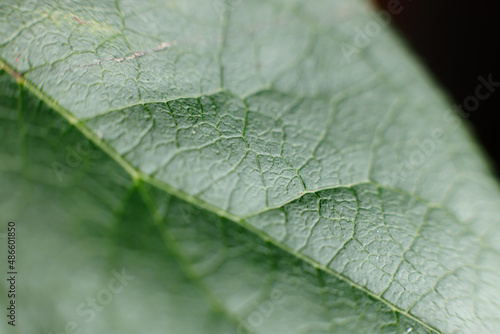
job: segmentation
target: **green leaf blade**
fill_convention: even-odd
[[[158,198],[173,196],[204,216],[219,216],[227,226],[236,223],[263,238],[282,258],[303,260],[320,270],[318,285],[333,279],[343,292],[355,287],[376,309],[386,302],[390,316],[417,319],[424,326],[445,332],[494,331],[498,323],[500,288],[493,278],[499,275],[500,261],[498,213],[499,188],[476,146],[448,110],[447,103],[390,33],[383,31],[354,60],[345,58],[339,45],[352,42],[352,30],[372,20],[364,5],[337,1],[306,5],[292,2],[238,2],[219,12],[216,5],[194,1],[172,2],[164,6],[131,2],[121,3],[56,4],[49,2],[37,5],[8,3],[1,10],[0,58],[6,70],[128,172],[131,191],[144,182],[160,189]],[[23,123],[23,115],[36,108],[35,100],[5,87],[4,100],[5,130],[17,137],[5,152],[5,171],[28,169],[21,175],[28,180],[54,179],[52,174],[64,174],[72,156],[49,162],[42,155],[53,155],[54,146],[34,153],[24,138],[33,130]],[[202,291],[214,293],[209,308],[234,325],[236,319],[249,315],[242,311],[228,317],[232,296],[202,280]],[[175,258],[180,273],[190,278],[204,276],[182,261],[191,261],[182,247],[167,250],[165,258]],[[145,195],[140,193],[153,227],[172,219],[158,214]],[[25,162],[35,157],[43,167],[32,176]],[[101,196],[121,203],[125,195],[114,189]],[[91,179],[78,179],[71,185],[76,188],[96,185]],[[321,331],[339,331],[342,326],[335,319]],[[184,240],[170,231],[165,242]],[[259,270],[246,262],[248,277]],[[312,304],[321,292],[303,297]],[[116,217],[117,221],[130,222],[132,218]],[[23,211],[7,209],[8,216]],[[335,306],[323,306],[334,315]],[[52,114],[50,122],[63,122]],[[116,216],[115,208],[106,216]],[[352,312],[363,308],[354,304]],[[42,129],[43,136],[53,135]]]

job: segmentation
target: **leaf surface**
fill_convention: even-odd
[[[389,30],[380,31],[361,52],[346,59],[341,46],[353,42],[356,29],[376,20],[362,2],[334,1],[306,3],[287,1],[238,1],[231,3],[184,1],[163,3],[130,1],[8,3],[0,8],[0,56],[3,68],[19,82],[2,75],[1,127],[8,141],[1,147],[1,219],[19,221],[20,234],[22,270],[34,274],[21,288],[36,292],[19,311],[34,317],[21,332],[60,331],[71,320],[88,332],[138,332],[146,323],[149,332],[210,333],[261,333],[494,332],[500,322],[500,263],[499,188],[477,147],[452,113],[444,99]],[[122,268],[136,277],[106,304],[98,294]],[[96,296],[102,307],[82,315],[88,296]],[[45,311],[35,316],[42,304]]]

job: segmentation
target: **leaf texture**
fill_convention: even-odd
[[[476,145],[449,109],[448,103],[390,31],[380,31],[360,53],[347,60],[342,51],[342,43],[352,43],[354,31],[375,19],[363,2],[333,1],[302,2],[296,1],[241,1],[216,3],[195,1],[8,2],[0,8],[0,57],[3,69],[15,79],[2,75],[1,130],[7,140],[1,148],[1,219],[20,222],[22,271],[34,274],[19,287],[34,292],[34,296],[23,296],[21,314],[29,314],[32,321],[21,324],[22,333],[59,332],[73,319],[85,332],[126,332],[221,333],[327,333],[494,332],[500,323],[500,263],[499,188]],[[96,295],[122,267],[136,277],[90,318],[77,313],[79,304]]]

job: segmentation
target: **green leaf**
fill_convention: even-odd
[[[5,139],[0,148],[0,219],[5,233],[7,221],[17,222],[17,327],[2,322],[1,329],[15,333],[107,333],[359,333],[494,332],[500,324],[500,240],[499,209],[500,189],[474,142],[450,110],[447,101],[393,35],[362,1],[175,1],[15,2],[10,0],[0,7],[0,63],[5,72],[0,78],[0,131]],[[356,44],[359,32],[376,23],[381,29],[365,35],[369,43],[362,47]],[[3,306],[9,287],[4,280],[0,286]],[[345,46],[358,48],[355,54],[345,54]]]

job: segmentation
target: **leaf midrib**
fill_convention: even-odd
[[[111,147],[101,139],[80,120],[63,107],[28,80],[18,73],[0,56],[0,70],[4,70],[20,84],[55,111],[87,138],[122,167],[131,177],[133,183],[138,184],[145,182],[176,197],[185,202],[238,224],[244,228],[257,235],[265,241],[281,249],[295,257],[307,263],[316,269],[321,270],[343,281],[386,305],[392,310],[401,314],[415,321],[431,331],[437,333],[441,333],[440,331],[425,322],[360,285],[344,275],[316,262],[310,258],[296,251],[290,247],[264,233],[264,232],[247,223],[245,219],[257,215],[262,212],[253,213],[242,217],[230,213],[206,202],[193,195],[188,194],[165,183],[149,176],[141,172],[135,168]],[[315,193],[323,189],[317,189],[315,190],[305,191],[297,197],[293,198],[287,202],[272,208],[266,208],[263,212],[282,207],[308,193]],[[324,188],[329,189],[343,187],[348,187],[363,183],[371,183],[377,186],[387,188],[387,187],[379,185],[370,180],[350,185],[341,185]],[[398,192],[407,194],[426,203],[433,204],[413,194],[410,194],[400,189],[392,189]],[[438,204],[434,205],[448,212],[450,212]]]

